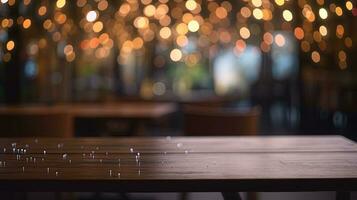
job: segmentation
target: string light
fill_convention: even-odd
[[[351,1],[346,1],[345,5],[347,9],[348,10],[352,10],[353,9],[353,5]]]
[[[290,13],[292,12],[288,10],[284,10],[283,13],[283,17],[286,21],[290,22],[288,21],[292,21],[293,17],[292,13]]]
[[[220,44],[232,46],[236,54],[242,53],[251,42],[265,52],[269,52],[272,44],[281,47],[291,40],[284,34],[271,34],[280,29],[287,31],[292,31],[296,39],[300,41],[300,47],[302,51],[310,54],[314,63],[320,62],[322,52],[330,54],[331,45],[327,45],[332,37],[338,38],[340,43],[346,48],[353,48],[353,41],[347,30],[351,31],[350,26],[342,22],[336,26],[336,30],[325,20],[329,18],[334,19],[350,12],[355,13],[352,1],[348,0],[344,4],[327,3],[323,0],[316,0],[318,8],[308,2],[301,0],[297,2],[299,8],[293,10],[289,9],[290,1],[276,0],[270,3],[263,0],[244,0],[242,5],[233,5],[228,1],[219,2],[209,1],[204,4],[200,1],[192,0],[176,1],[172,4],[167,0],[154,1],[150,0],[128,1],[123,2],[115,9],[105,0],[98,0],[92,3],[85,0],[77,0],[75,5],[84,14],[84,18],[74,22],[65,6],[68,2],[64,0],[55,0],[55,10],[50,12],[50,7],[46,4],[39,5],[35,9],[36,16],[19,16],[14,19],[6,16],[0,20],[1,30],[0,35],[16,24],[25,29],[37,28],[37,19],[50,37],[38,39],[37,49],[47,48],[47,41],[64,42],[73,35],[82,31],[85,35],[78,45],[72,45],[73,51],[68,51],[68,46],[65,54],[67,62],[72,62],[76,56],[74,48],[79,46],[79,50],[87,51],[85,55],[93,53],[98,58],[109,56],[112,48],[118,48],[120,52],[118,58],[123,59],[128,57],[132,53],[143,48],[147,48],[146,44],[154,40],[163,50],[169,48],[169,45],[176,45],[178,48],[168,52],[170,59],[175,62],[181,61],[190,66],[200,61],[202,57],[212,58],[217,54]],[[203,54],[199,56],[193,52],[187,52],[186,48],[195,51],[205,48],[209,49],[209,55]],[[8,42],[4,45],[8,51],[12,51],[16,45]],[[10,6],[14,5],[15,0],[1,0],[2,4],[6,3]],[[339,66],[347,66],[347,60],[339,59]],[[26,6],[30,6],[31,0],[26,0],[22,3]],[[304,16],[303,20],[299,20],[300,12]],[[313,48],[318,48],[321,53],[317,51],[311,52]],[[342,53],[338,53],[338,58],[343,58]],[[11,54],[6,56],[7,60],[11,59]],[[108,16],[113,16],[109,21]],[[284,20],[280,25],[280,19]],[[5,59],[5,53],[1,59]],[[259,22],[255,20],[263,20]]]
[[[244,27],[242,27],[239,32],[241,37],[244,39],[248,39],[250,36],[250,32],[248,28]]]
[[[317,63],[320,62],[320,56],[319,52],[315,51],[314,50],[311,54],[311,58],[313,62]]]
[[[89,11],[86,15],[86,20],[89,22],[94,22],[97,18],[97,13],[94,11]]]
[[[188,30],[191,32],[197,32],[199,29],[199,23],[195,20],[191,20],[188,24]]]
[[[63,8],[65,6],[66,2],[66,0],[57,0],[56,4],[57,8]]]
[[[327,10],[324,8],[320,8],[319,11],[319,15],[321,19],[326,19],[328,16]]]
[[[170,53],[170,57],[172,61],[176,62],[180,61],[182,57],[182,53],[181,50],[177,49],[173,49]]]
[[[11,51],[15,48],[15,44],[14,41],[10,40],[11,41],[8,41],[6,45],[6,49],[9,51]]]
[[[187,0],[185,4],[185,6],[188,10],[192,11],[196,9],[197,7],[197,2],[196,4],[195,0]]]

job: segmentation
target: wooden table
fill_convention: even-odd
[[[110,118],[144,121],[153,121],[161,119],[177,111],[175,104],[171,103],[138,103],[136,102],[132,103],[128,102],[128,103],[102,104],[69,104],[48,106],[44,105],[34,105],[12,106],[0,106],[0,127],[4,130],[8,129],[13,130],[14,128],[8,126],[15,120],[19,122],[16,125],[23,121],[24,130],[20,129],[17,133],[21,131],[25,132],[32,128],[37,129],[31,132],[39,132],[38,127],[44,130],[52,131],[54,136],[70,137],[74,137],[74,122],[76,118]],[[58,121],[53,124],[50,117]],[[31,120],[35,127],[31,127],[31,123],[26,123]]]
[[[349,191],[357,190],[357,144],[341,136],[267,136],[263,137],[209,137],[145,138],[91,138],[69,139],[18,139],[14,138],[0,139],[0,191],[67,191],[138,192],[222,192],[226,199],[239,199],[236,191],[338,191],[338,199],[348,199]]]

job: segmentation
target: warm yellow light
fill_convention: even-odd
[[[38,10],[38,15],[42,16],[46,14],[47,10],[48,9],[44,6],[41,6]]]
[[[279,6],[280,6],[284,5],[285,1],[283,0],[275,0],[275,3]]]
[[[320,60],[320,56],[319,52],[315,51],[314,50],[311,54],[311,60],[312,58],[313,62],[318,63]]]
[[[181,23],[177,25],[176,28],[176,32],[181,35],[185,35],[188,31],[188,28],[186,24],[185,23]]]
[[[287,21],[289,22],[290,21],[293,19],[293,15],[292,15],[291,11],[288,10],[284,10],[283,13],[283,18]]]
[[[319,11],[319,15],[321,19],[326,19],[328,17],[328,13],[326,9],[324,8],[320,8]]]
[[[98,4],[98,6],[97,6],[99,10],[103,11],[107,9],[109,4],[107,0],[101,0]]]
[[[188,30],[191,32],[197,32],[198,31],[200,26],[199,27],[199,23],[195,20],[191,20],[188,24]]]
[[[171,22],[171,17],[167,15],[165,15],[159,19],[159,22],[161,26],[169,26]]]
[[[134,46],[132,41],[128,40],[126,40],[123,44],[121,49],[121,53],[128,54],[132,52]]]
[[[69,44],[65,46],[64,49],[64,54],[67,55],[72,54],[74,49],[73,50],[73,46]]]
[[[135,49],[139,49],[143,47],[144,43],[143,39],[140,37],[136,37],[132,42],[134,50]]]
[[[157,19],[159,19],[164,16],[169,12],[169,7],[165,4],[161,4],[156,8],[155,17]]]
[[[86,15],[86,20],[89,22],[94,22],[97,18],[97,13],[96,12],[92,10],[93,11],[89,11]]]
[[[336,15],[341,16],[343,15],[343,11],[341,7],[340,8],[339,6],[335,8]]]
[[[188,38],[184,35],[180,35],[176,38],[176,42],[178,46],[183,47],[187,45],[188,43]]]
[[[98,21],[94,23],[92,28],[94,32],[98,33],[98,32],[102,31],[103,27],[103,23],[100,21]]]
[[[240,11],[241,15],[246,18],[250,17],[251,15],[251,10],[247,7],[242,7]]]
[[[11,40],[7,42],[6,47],[7,50],[10,51],[14,49],[15,45],[14,41]]]
[[[263,14],[263,19],[267,21],[272,20],[273,16],[273,15],[270,9],[264,9],[262,10]]]
[[[319,31],[322,36],[326,36],[328,32],[326,26],[323,25],[319,27]]]
[[[119,12],[121,16],[125,16],[128,15],[129,11],[130,13],[131,8],[130,4],[126,3],[124,3],[120,6],[119,11]]]
[[[147,28],[149,24],[149,22],[148,18],[140,16],[141,17],[137,17],[134,21],[134,25],[135,27],[140,29]]]
[[[347,6],[345,7],[349,10],[352,10],[353,9],[353,5],[351,1],[347,1],[345,5]]]
[[[262,6],[262,0],[252,0],[252,2],[253,6],[258,7]]]
[[[185,13],[182,17],[182,21],[187,24],[195,17],[190,13]]]
[[[241,37],[244,39],[248,39],[250,36],[250,32],[248,28],[244,27],[242,27],[239,32]]]
[[[31,25],[31,20],[29,19],[27,19],[23,21],[23,27],[24,29],[28,29]]]
[[[285,45],[285,37],[281,34],[277,34],[274,39],[275,39],[275,42],[277,46],[281,47]]]
[[[58,8],[63,8],[65,6],[66,2],[66,0],[57,0],[56,5]]]
[[[192,11],[196,9],[197,8],[197,4],[195,0],[188,0],[187,2],[186,0],[185,6],[188,10]]]
[[[141,0],[141,3],[145,5],[147,5],[153,2],[151,1],[153,0]],[[129,2],[129,1],[128,0],[128,2]],[[135,0],[135,2],[136,2],[136,1]]]
[[[160,37],[164,39],[168,39],[171,35],[171,29],[168,27],[164,27],[162,28],[161,28],[159,33]]]
[[[315,20],[315,15],[310,6],[306,5],[305,5],[302,11],[303,16],[310,22],[314,22]],[[320,8],[321,11],[318,12],[322,12],[322,16],[326,16],[327,19],[327,11],[324,9],[321,10]]]
[[[61,24],[65,23],[66,19],[67,21],[67,16],[64,14],[60,12],[56,12],[54,17],[57,23]]]
[[[227,10],[223,7],[218,7],[215,11],[216,16],[220,19],[222,19],[226,18],[228,14]]]
[[[172,61],[176,62],[181,60],[182,56],[182,54],[181,50],[177,49],[173,49],[170,53],[170,57]]]
[[[149,5],[144,8],[144,13],[147,17],[151,17],[154,16],[154,15],[156,11],[156,9],[154,5]]]
[[[259,9],[257,8],[253,10],[253,15],[255,18],[259,20],[263,18],[263,13],[261,9]]]

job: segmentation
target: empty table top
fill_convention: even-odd
[[[8,138],[0,139],[0,178],[1,190],[28,191],[113,191],[136,192],[209,191],[303,191],[330,190],[357,190],[357,144],[340,136],[269,136],[257,137],[187,137],[145,138],[74,138],[70,139],[20,138]]]
[[[50,106],[42,105],[33,105],[11,106],[0,106],[0,114],[5,115],[35,115],[58,114],[68,114],[75,117],[111,117],[134,118],[159,118],[172,113],[176,111],[176,107],[175,104],[169,103],[127,103],[105,104],[67,104]]]

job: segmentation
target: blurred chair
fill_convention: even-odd
[[[258,129],[260,113],[260,107],[246,108],[242,109],[234,108],[228,108],[212,106],[184,106],[184,134],[191,136],[216,136],[251,135],[255,135]]]
[[[258,130],[259,124],[259,119],[261,114],[261,110],[259,106],[257,106],[250,108],[226,108],[221,106],[211,105],[190,105],[184,107],[184,135],[189,136],[222,136],[245,135],[256,135]],[[257,194],[250,192],[246,194],[248,200],[257,200]],[[186,200],[187,193],[183,193],[181,199]]]
[[[31,137],[35,136],[50,137],[69,137],[73,136],[73,121],[69,115],[61,113],[56,113],[28,114],[23,114],[20,113],[16,114],[0,114],[0,137]]]

